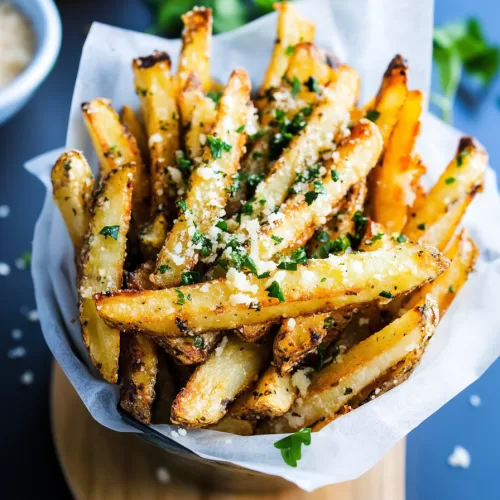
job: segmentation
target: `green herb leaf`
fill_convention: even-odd
[[[405,235],[401,234],[396,238],[396,241],[399,243],[403,243],[407,241],[407,237]]]
[[[368,110],[365,116],[365,118],[375,123],[380,116],[380,112],[374,109],[370,110]]]
[[[211,100],[217,104],[219,103],[219,101],[223,94],[223,92],[208,92],[207,95]]]
[[[304,428],[274,443],[274,447],[280,450],[283,459],[290,467],[296,467],[301,458],[301,449],[302,445],[309,446],[311,443],[311,428]]]
[[[379,293],[379,297],[380,296],[387,299],[393,299],[394,297],[392,293],[388,291],[383,291]]]
[[[231,145],[225,142],[219,138],[217,138],[212,135],[208,135],[207,140],[211,153],[213,159],[218,159],[222,157],[222,153],[231,151],[232,147]]]
[[[277,245],[283,241],[283,238],[278,236],[272,235],[271,234],[271,238],[275,243],[275,245]]]
[[[332,317],[328,317],[326,318],[325,318],[323,327],[326,329],[329,329],[333,327],[334,325],[334,321]]]
[[[285,55],[290,56],[292,55],[295,49],[295,47],[294,45],[290,45],[285,48]]]
[[[112,226],[106,226],[102,228],[99,234],[104,235],[106,240],[108,235],[109,236],[115,240],[119,239],[118,238],[120,226],[119,225],[116,225]]]
[[[72,166],[71,168],[71,163],[69,162],[64,162],[64,164],[63,165],[65,170],[67,171],[71,170]]]
[[[180,305],[184,305],[185,303],[185,296],[183,292],[177,288],[176,287],[175,291],[177,295],[177,299],[178,299],[176,304]]]
[[[228,227],[227,221],[221,219],[221,220],[218,221],[215,226],[225,232],[229,232]]]
[[[299,79],[295,76],[294,76],[291,83],[292,87],[292,97],[295,98],[297,96],[301,89],[301,85]]]
[[[445,179],[445,183],[448,185],[454,183],[456,179],[453,177],[449,177]]]
[[[424,230],[426,229],[426,225],[425,223],[421,223],[417,225],[417,228],[420,230]]]
[[[277,298],[280,302],[284,302],[285,300],[283,293],[278,282],[277,281],[273,281],[269,287],[265,289],[268,293],[269,297]]]
[[[455,291],[453,285],[450,285],[448,288],[448,292],[452,294],[456,292]]]
[[[340,178],[338,172],[334,169],[332,169],[331,172],[331,177],[334,182],[337,182]]]
[[[280,269],[291,271],[296,271],[297,269],[297,263],[294,262],[284,261],[278,265],[279,270]]]
[[[166,271],[170,269],[170,266],[166,265],[167,264],[163,264],[159,266],[158,266],[157,270],[162,274],[165,274]]]
[[[189,285],[198,283],[202,280],[201,279],[199,272],[195,271],[187,271],[182,273],[181,278],[181,284],[184,285]]]
[[[305,84],[309,91],[317,93],[319,92],[319,83],[317,79],[312,76],[310,76],[308,80],[305,83]]]
[[[205,346],[204,339],[200,336],[195,336],[193,339],[193,344],[195,348],[203,349]]]
[[[176,204],[179,208],[182,215],[183,214],[187,211],[187,204],[185,200],[178,200],[176,203]]]
[[[245,129],[245,125],[242,125],[236,129],[237,134],[238,133],[242,133]]]
[[[456,159],[457,167],[461,167],[463,165],[463,161],[465,157],[467,157],[469,154],[469,150],[465,149],[458,154],[458,155]]]

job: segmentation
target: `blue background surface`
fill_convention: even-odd
[[[2,486],[7,498],[33,498],[43,491],[58,499],[71,498],[55,457],[50,432],[48,397],[51,357],[40,333],[38,323],[29,323],[20,311],[24,307],[35,308],[29,271],[17,271],[14,260],[23,252],[30,249],[33,227],[43,201],[43,189],[39,183],[21,168],[25,160],[64,144],[68,112],[81,49],[85,36],[85,26],[95,20],[136,30],[144,30],[150,23],[149,13],[140,0],[88,0],[84,2],[60,0],[58,4],[63,21],[63,45],[59,59],[54,69],[28,106],[0,129],[0,205],[8,205],[11,209],[10,217],[0,220],[0,261],[9,263],[13,269],[9,277],[0,277],[2,296],[0,307],[2,320],[0,346],[2,353],[17,345],[24,345],[28,351],[27,357],[20,360],[5,360],[0,366],[3,394],[1,425]],[[500,400],[497,396],[500,361],[496,362],[484,376],[425,422],[408,436],[407,467],[407,500],[476,499],[500,499],[500,481],[498,471],[500,460]],[[500,88],[498,77],[482,98],[478,106],[471,108],[459,101],[455,107],[455,126],[475,136],[488,148],[492,167],[499,172],[500,148],[500,110],[497,104]],[[500,45],[500,2],[496,0],[436,0],[435,21],[437,25],[472,15],[481,18],[487,38]],[[467,448],[473,458],[469,470],[451,469],[446,461],[454,446],[459,444]],[[18,379],[26,369],[34,371],[35,381],[31,387],[23,387]],[[9,336],[14,327],[24,331],[23,341],[15,343]],[[482,400],[480,408],[473,408],[468,401],[471,394],[478,394]],[[477,332],[470,331],[472,343]]]

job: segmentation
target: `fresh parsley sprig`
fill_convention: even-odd
[[[311,443],[311,428],[304,428],[274,443],[274,447],[280,450],[282,457],[286,464],[292,467],[297,467],[297,463],[302,459],[302,445],[309,446]]]

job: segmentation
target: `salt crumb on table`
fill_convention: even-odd
[[[471,459],[470,455],[467,449],[461,446],[455,446],[453,453],[449,456],[447,461],[449,466],[455,468],[460,468],[467,469],[470,467]]]

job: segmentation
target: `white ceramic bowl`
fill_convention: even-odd
[[[53,0],[6,0],[19,8],[30,21],[35,33],[36,47],[33,59],[23,72],[16,77],[10,84],[0,90],[0,125],[19,110],[29,99],[46,77],[52,68],[57,58],[61,44],[61,22],[59,14]]]

